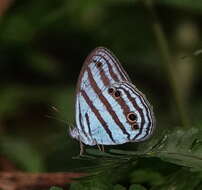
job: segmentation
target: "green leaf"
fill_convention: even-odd
[[[201,182],[201,178],[199,174],[187,171],[187,170],[182,169],[168,176],[164,184],[153,189],[156,190],[166,190],[170,189],[181,190],[187,189],[185,190],[196,190],[196,189],[199,185]]]
[[[113,190],[125,190],[127,189],[123,186],[119,184],[116,184],[113,188]]]
[[[195,128],[191,128],[187,130],[178,130],[174,131],[166,136],[164,142],[160,145],[162,146],[158,146],[151,152],[146,153],[150,156],[158,157],[163,160],[166,161],[179,165],[188,167],[196,171],[202,171],[202,131],[199,129]]]
[[[119,150],[117,149],[110,149],[109,152],[111,153],[123,155],[136,156],[140,156],[144,154],[142,152],[134,151]]]
[[[129,190],[145,190],[147,189],[142,186],[138,184],[134,184],[130,186]]]
[[[184,166],[196,171],[202,171],[202,130],[197,128],[191,128],[186,130],[178,129],[176,130],[160,136],[145,143],[140,144],[137,151],[132,151],[114,150],[110,150],[111,153],[122,155],[127,155],[131,158],[144,157],[157,157],[167,162],[173,163],[177,165]]]
[[[126,157],[115,155],[105,152],[101,151],[97,149],[86,149],[87,154],[88,154],[100,157],[102,156],[103,157],[120,158],[125,158],[126,160]]]
[[[164,179],[163,176],[160,175],[160,173],[155,171],[149,170],[137,169],[139,170],[136,170],[131,173],[131,178],[130,176],[131,180],[131,183],[146,183],[152,185],[162,185],[160,184],[164,183]]]

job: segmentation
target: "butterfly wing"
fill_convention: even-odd
[[[80,74],[77,85],[76,106],[76,127],[71,131],[71,135],[81,141],[88,145],[103,144],[111,145],[116,144],[122,144],[131,141],[138,141],[137,136],[144,137],[139,135],[138,136],[139,131],[134,131],[131,126],[131,123],[127,119],[127,114],[133,111],[138,115],[136,122],[143,123],[147,122],[148,123],[153,119],[142,112],[145,110],[142,102],[140,109],[137,105],[136,98],[140,99],[144,102],[145,97],[141,95],[137,97],[132,90],[135,88],[127,74],[115,56],[110,51],[105,48],[95,48],[85,61]],[[120,96],[116,97],[110,93],[109,89],[116,90]],[[146,129],[143,125],[140,126],[141,130]],[[149,106],[147,103],[146,107],[149,111]],[[151,127],[151,126],[147,127],[148,132]],[[131,103],[132,99],[136,103]],[[146,117],[147,121],[143,118]]]
[[[81,91],[83,89],[88,90],[86,89],[91,88],[90,81],[91,78],[94,78],[98,85],[101,90],[106,87],[115,82],[119,82],[126,81],[131,82],[131,81],[129,77],[121,65],[118,60],[108,49],[101,47],[99,47],[92,51],[88,57],[86,59],[81,70],[77,84],[77,92]]]

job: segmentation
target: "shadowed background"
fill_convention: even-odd
[[[110,49],[118,58],[136,86],[145,94],[153,106],[157,121],[157,129],[181,127],[181,119],[175,104],[182,105],[191,126],[201,126],[202,98],[201,57],[200,53],[201,43],[202,9],[202,3],[197,1],[163,0],[156,1],[155,5],[157,16],[166,37],[166,42],[170,49],[171,59],[170,65],[180,100],[176,104],[175,93],[170,82],[170,74],[160,52],[162,47],[158,45],[158,37],[153,29],[154,21],[144,3],[133,0],[121,1],[105,0],[101,1],[97,0],[60,0],[56,1],[50,0],[41,1],[37,0],[0,0],[0,7],[0,142],[0,169],[5,171],[14,170],[33,171],[38,172],[43,171],[65,171],[86,165],[85,161],[80,162],[71,158],[79,153],[79,144],[68,136],[68,125],[74,125],[74,98],[77,79],[84,60],[91,50],[98,46],[104,46]],[[54,111],[51,106],[56,107],[58,111]]]

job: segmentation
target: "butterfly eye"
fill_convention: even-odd
[[[108,93],[111,94],[113,93],[115,89],[113,88],[108,88]]]
[[[132,125],[132,129],[135,130],[139,129],[139,127],[137,123],[136,123]]]
[[[121,92],[118,90],[117,89],[114,93],[114,97],[117,98],[119,98],[121,96]]]
[[[134,113],[132,112],[128,114],[127,117],[128,121],[132,123],[136,122],[137,118],[137,115]]]

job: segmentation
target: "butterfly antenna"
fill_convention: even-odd
[[[56,106],[52,105],[50,105],[50,109],[52,112],[52,110],[56,113],[60,113],[60,111]]]
[[[58,113],[60,112],[58,108],[54,106],[51,106],[52,110],[53,110]]]
[[[49,115],[45,115],[45,117],[56,120],[66,125],[66,124],[69,122],[63,119],[58,119],[57,117]],[[52,110],[56,113],[60,113],[59,109],[55,106],[52,105],[50,106],[51,110]]]
[[[53,119],[62,123],[67,124],[67,121],[60,119],[57,118],[53,116],[49,115],[45,115],[46,118]]]

